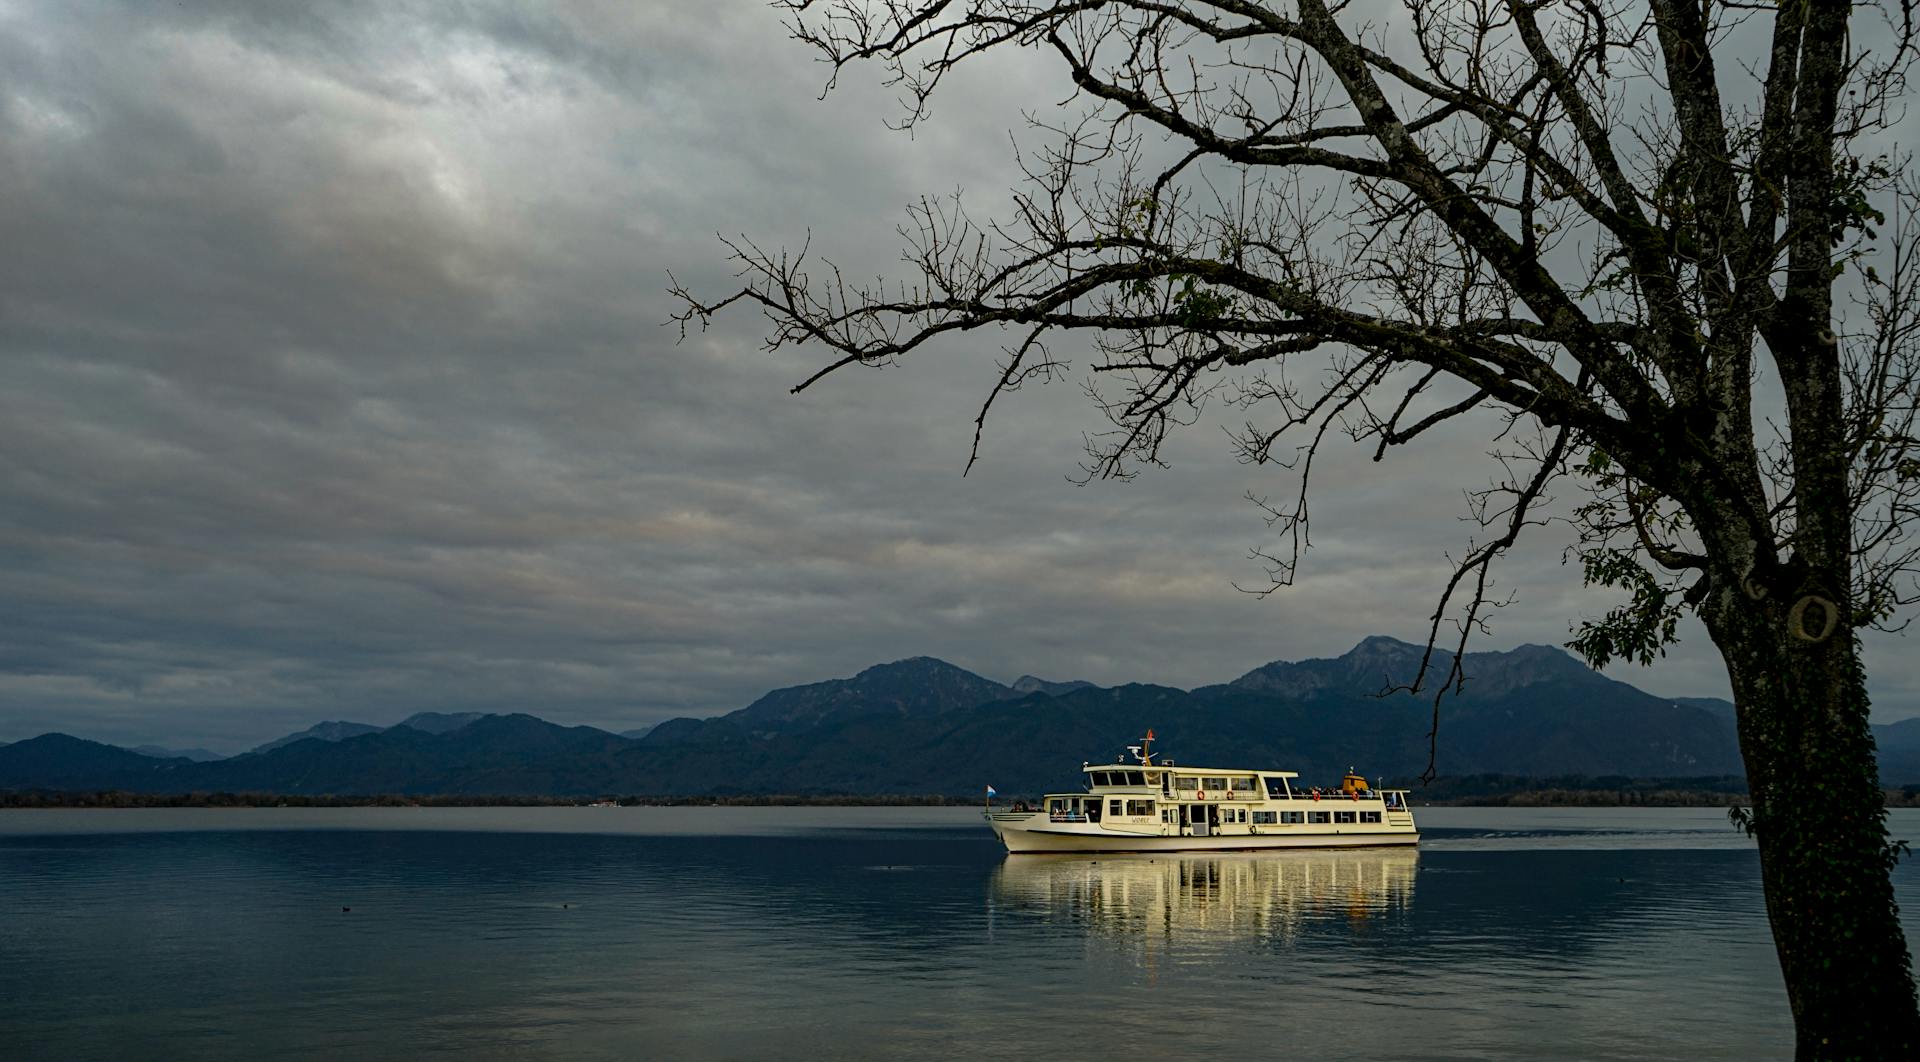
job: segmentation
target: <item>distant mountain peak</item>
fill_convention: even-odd
[[[427,711],[413,714],[395,725],[402,726],[432,734],[445,734],[465,727],[481,719],[488,717],[489,713],[474,712],[456,713],[444,713]]]
[[[344,720],[332,720],[318,723],[305,729],[262,744],[250,750],[250,754],[263,754],[301,740],[314,739],[329,742],[335,742],[366,734],[378,732],[385,728],[374,725]]]
[[[936,657],[921,655],[869,666],[856,674],[854,680],[888,676],[911,676],[932,673],[950,673],[973,674],[965,669]]]
[[[1401,655],[1424,652],[1424,646],[1385,635],[1371,635],[1364,638],[1345,654],[1341,658],[1387,654]]]
[[[118,747],[55,732],[0,747],[0,788],[29,787],[63,788],[88,785],[102,777],[111,777],[118,781],[129,781],[164,774],[176,768],[195,766],[185,759],[160,759]]]
[[[1443,680],[1453,661],[1452,651],[1436,645],[1428,658],[1425,646],[1384,635],[1370,635],[1338,658],[1272,662],[1247,673],[1229,684],[1239,688],[1301,697],[1323,691],[1377,694],[1394,687],[1410,685],[1419,674],[1421,661],[1425,656],[1427,668],[1423,686]],[[1495,694],[1543,681],[1566,679],[1611,682],[1559,646],[1527,643],[1505,651],[1468,652],[1463,662],[1466,695]]]
[[[662,724],[646,739],[654,744],[686,740],[711,727],[710,737],[795,733],[859,718],[928,716],[971,707],[1013,695],[1010,688],[935,657],[917,656],[869,667],[853,676],[772,690],[746,707],[720,718],[685,724]]]

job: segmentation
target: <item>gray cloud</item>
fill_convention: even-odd
[[[845,376],[800,399],[785,392],[815,364],[807,353],[764,354],[750,314],[676,343],[665,270],[716,291],[729,281],[715,231],[828,247],[853,270],[887,270],[906,203],[963,186],[990,207],[1011,182],[1007,127],[1065,95],[1056,72],[1008,59],[968,75],[933,122],[910,138],[885,131],[892,91],[857,77],[818,103],[823,74],[754,0],[524,10],[518,5],[25,5],[0,8],[0,446],[0,741],[57,729],[108,740],[240,748],[324,717],[386,722],[418,709],[515,709],[615,727],[737,708],[766,687],[839,675],[880,660],[931,652],[988,674],[1196,684],[1226,679],[1271,658],[1337,653],[1368,632],[1417,637],[1463,531],[1459,489],[1481,482],[1481,434],[1464,429],[1380,466],[1351,451],[1330,458],[1312,562],[1299,587],[1260,601],[1232,588],[1261,578],[1245,555],[1262,528],[1241,495],[1285,490],[1285,483],[1233,463],[1218,435],[1198,428],[1171,448],[1175,468],[1129,483],[1071,487],[1080,433],[1099,424],[1073,384],[1027,391],[996,410],[980,467],[960,478],[992,341],[947,344],[901,369]],[[1521,601],[1498,617],[1494,644],[1563,640],[1570,620],[1601,611],[1547,534],[1502,573]],[[1722,691],[1710,647],[1697,634],[1673,661],[1628,679],[1674,694]],[[1876,642],[1872,662],[1883,714],[1920,710],[1920,673]]]

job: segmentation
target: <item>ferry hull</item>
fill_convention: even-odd
[[[989,824],[1010,853],[1079,853],[1232,852],[1275,850],[1349,848],[1417,845],[1420,835],[1412,828],[1312,832],[1299,828],[1276,832],[1215,834],[1210,836],[1133,834],[1102,830],[1094,824],[1053,824],[1040,814],[988,814]]]

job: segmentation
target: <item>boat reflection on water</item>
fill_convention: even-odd
[[[1008,858],[995,873],[992,885],[994,906],[1004,912],[1023,910],[1086,923],[1093,929],[1115,933],[1289,938],[1308,924],[1338,922],[1361,925],[1402,912],[1411,905],[1419,855],[1410,847],[1356,850],[1311,850],[1216,856],[1078,856],[1018,855]]]

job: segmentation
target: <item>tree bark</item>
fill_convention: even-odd
[[[1732,678],[1742,750],[1753,800],[1752,831],[1758,843],[1767,909],[1796,1026],[1796,1059],[1911,1059],[1920,1057],[1920,1008],[1889,875],[1890,857],[1862,667],[1852,629],[1837,613],[1830,624],[1819,604],[1770,594],[1758,602],[1744,590],[1729,590],[1703,613]]]

